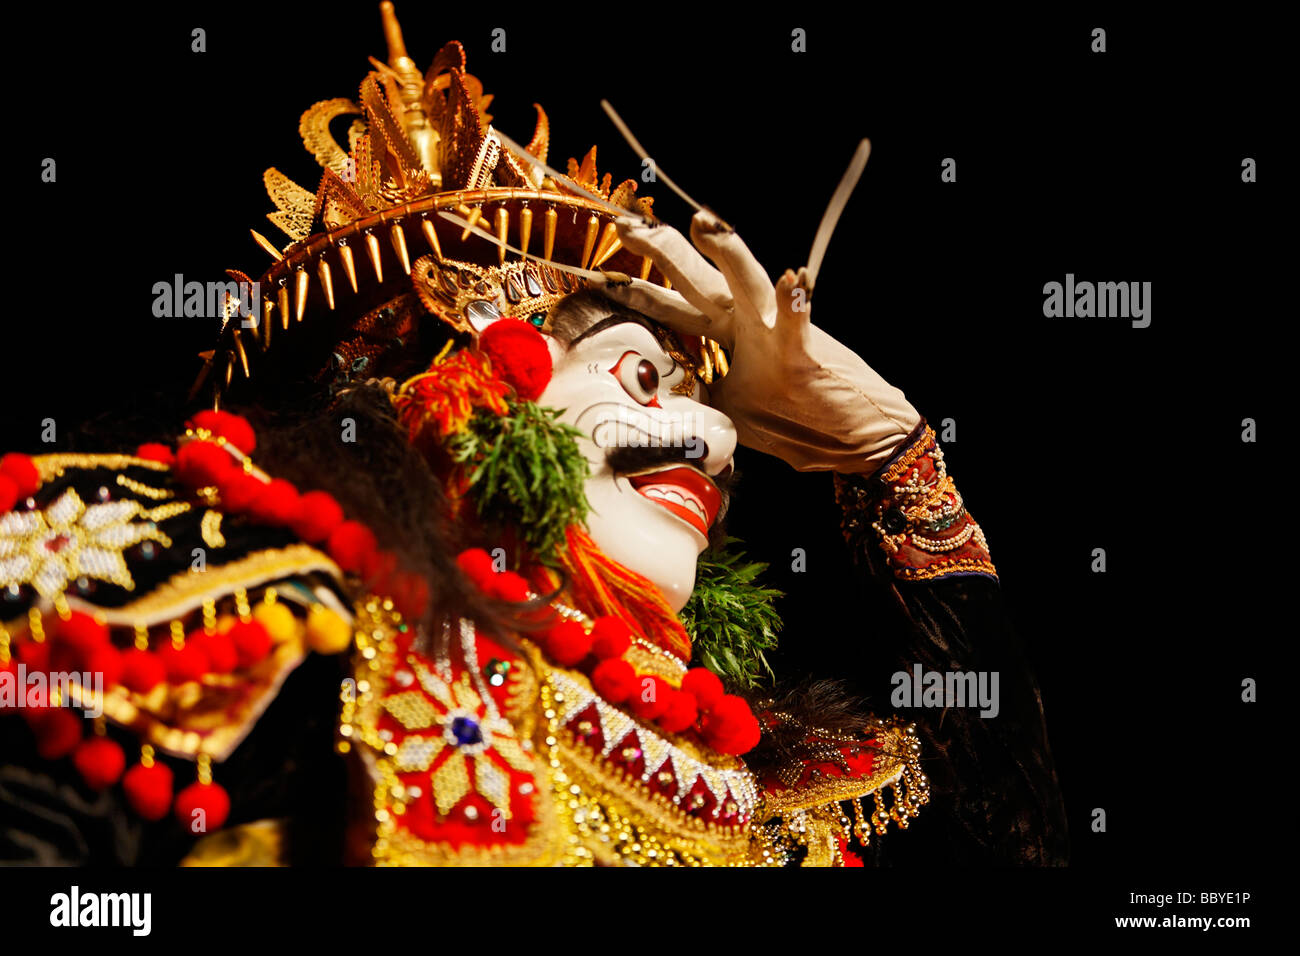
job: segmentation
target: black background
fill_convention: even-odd
[[[954,418],[957,440],[944,443],[950,469],[989,539],[1006,598],[1038,673],[1071,825],[1074,865],[1118,874],[1133,865],[1218,865],[1230,873],[1264,858],[1278,822],[1266,810],[1280,748],[1265,745],[1270,721],[1240,698],[1243,677],[1261,679],[1264,700],[1281,693],[1262,668],[1287,664],[1279,618],[1292,513],[1278,385],[1290,379],[1282,184],[1288,174],[1277,140],[1292,111],[1282,107],[1279,25],[1225,14],[1196,21],[1144,23],[1099,9],[1048,17],[920,12],[904,19],[833,9],[632,5],[616,8],[446,6],[408,1],[397,6],[410,53],[423,68],[444,41],[459,38],[493,102],[494,126],[527,141],[537,100],[550,115],[552,165],[599,145],[599,167],[617,182],[641,169],[597,105],[608,96],[666,173],[733,224],[773,275],[803,263],[825,204],[862,135],[873,139],[872,158],[832,242],[817,288],[813,320],[859,352],[933,422]],[[276,237],[260,175],[270,164],[312,189],[320,172],[295,133],[300,112],[316,100],[355,94],[370,55],[385,56],[376,4],[199,4],[71,14],[47,5],[28,31],[8,37],[20,115],[11,119],[10,244],[0,447],[41,453],[41,420],[54,417],[63,435],[80,419],[157,389],[174,396],[179,424],[185,391],[216,331],[203,321],[152,317],[153,282],[219,279],[228,266],[256,274],[267,264],[248,228]],[[802,474],[746,451],[731,526],[788,593],[782,668],[831,670],[842,647],[871,642],[873,622],[856,611],[828,476]],[[1043,318],[1043,284],[1070,273],[1092,281],[1151,281],[1152,324]],[[660,216],[684,229],[690,211],[661,185],[647,189]],[[1090,53],[1092,27],[1107,28],[1107,53]],[[57,159],[57,184],[39,182],[42,158]],[[1258,420],[1259,443],[1240,441],[1242,418]],[[791,28],[808,30],[808,52],[791,53]],[[1258,160],[1259,183],[1241,182],[1242,158]],[[491,28],[507,29],[507,53],[491,53]],[[193,27],[207,30],[207,53],[189,52]],[[789,571],[794,547],[807,549],[808,573]],[[957,159],[957,183],[940,182],[942,158]],[[1092,808],[1107,809],[1107,833],[1090,832]],[[1106,548],[1108,572],[1090,572],[1094,547]]]

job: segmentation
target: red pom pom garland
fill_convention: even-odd
[[[593,687],[608,703],[624,707],[641,720],[657,723],[663,732],[677,734],[695,729],[711,747],[723,753],[741,755],[758,745],[761,728],[744,698],[726,694],[722,681],[711,671],[699,667],[686,670],[678,689],[660,674],[640,674],[625,657],[634,645],[630,627],[617,617],[603,616],[590,620],[569,608],[560,610],[560,619],[534,637],[548,658],[561,666],[585,670]],[[461,552],[456,562],[469,581],[486,595],[517,603],[536,598],[524,577],[512,571],[496,571],[490,555],[480,547]]]

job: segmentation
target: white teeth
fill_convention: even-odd
[[[686,497],[673,490],[657,486],[651,486],[639,489],[644,496],[669,501],[688,508],[700,517],[702,521],[707,521],[707,516],[701,504],[693,498]]]

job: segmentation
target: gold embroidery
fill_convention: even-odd
[[[123,474],[117,474],[116,479],[116,484],[140,496],[153,500],[165,500],[173,498],[174,494],[171,490],[164,488],[158,488],[133,479]]]
[[[205,513],[200,523],[200,531],[203,541],[210,547],[216,549],[225,547],[227,541],[221,531],[221,525],[223,516],[221,512],[209,509]]]
[[[67,469],[86,469],[105,468],[119,470],[129,467],[139,467],[161,472],[169,471],[169,466],[158,462],[127,455],[103,454],[51,454],[34,456],[32,460],[38,471],[42,484],[62,476]]]

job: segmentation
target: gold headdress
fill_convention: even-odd
[[[490,126],[489,101],[479,80],[465,72],[465,54],[459,42],[446,43],[423,74],[408,55],[392,3],[380,4],[389,53],[387,64],[371,58],[374,68],[360,85],[359,102],[336,98],[315,104],[302,115],[299,130],[305,145],[324,169],[314,194],[271,167],[263,179],[277,210],[267,216],[291,241],[282,249],[254,230],[253,237],[276,261],[257,281],[233,270],[227,274],[257,291],[258,313],[234,323],[228,308],[218,349],[204,354],[217,401],[237,373],[248,379],[280,339],[293,340],[297,326],[332,321],[337,338],[385,323],[400,331],[430,314],[457,332],[474,334],[500,316],[526,319],[546,331],[549,310],[558,300],[582,287],[584,271],[605,268],[668,284],[652,263],[621,248],[613,219],[624,211],[649,217],[652,199],[637,197],[633,179],[611,189],[611,175],[597,176],[595,146],[580,162],[569,159],[568,176],[548,175],[549,123],[539,104],[534,135],[520,153]],[[347,132],[347,150],[335,140],[330,123],[343,116],[356,116]],[[700,341],[704,357],[718,346]],[[713,363],[703,358],[706,382]]]

